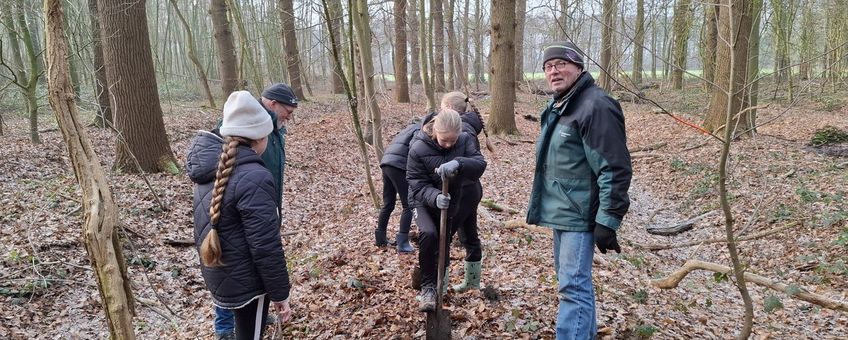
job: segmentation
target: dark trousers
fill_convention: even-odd
[[[235,331],[237,340],[261,340],[264,333],[264,321],[268,313],[270,300],[264,295],[255,299],[241,308],[233,310],[235,322]]]
[[[458,215],[455,217],[454,232],[459,234],[459,239],[466,251],[465,261],[470,262],[479,262],[482,257],[482,248],[478,233],[477,214],[478,205],[482,198],[482,186],[478,180],[471,184],[467,184],[462,187],[463,196],[461,201]]]
[[[438,266],[439,236],[439,228],[440,214],[441,210],[435,208],[423,207],[415,207],[416,224],[419,231],[419,265],[421,269],[422,287],[436,287]],[[445,268],[449,265],[449,256],[445,256],[446,260]],[[450,217],[448,220],[448,228],[451,224]],[[448,247],[444,248],[449,251]]]
[[[409,206],[408,201],[408,184],[405,171],[391,166],[382,167],[383,189],[383,205],[380,211],[378,219],[378,230],[386,230],[390,216],[394,209],[396,204],[396,196],[400,197],[402,209],[399,228],[400,233],[409,233],[412,217],[412,210]]]

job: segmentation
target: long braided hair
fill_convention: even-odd
[[[217,231],[216,226],[220,218],[221,208],[225,189],[231,175],[235,166],[236,154],[240,144],[250,145],[250,140],[242,137],[228,136],[223,143],[222,152],[219,158],[209,211],[210,221],[212,228],[201,243],[200,252],[201,262],[208,267],[216,267],[224,264],[221,260],[222,252],[219,237]]]
[[[476,114],[478,119],[482,125],[482,131],[485,137],[485,146],[490,152],[494,152],[495,150],[489,139],[489,137],[485,126],[485,122],[482,117],[477,107],[471,102],[469,97],[464,92],[457,91],[446,93],[442,98],[441,104],[443,108],[449,108],[461,113],[468,112],[472,112]]]

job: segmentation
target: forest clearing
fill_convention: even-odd
[[[416,210],[409,236],[415,248],[410,254],[393,245],[376,247],[375,233],[385,181],[381,161],[396,135],[429,112],[446,112],[439,99],[456,90],[477,108],[486,127],[476,146],[485,162],[476,217],[483,259],[471,261],[455,236],[449,246],[448,283],[467,283],[470,261],[480,266],[480,289],[439,294],[453,339],[552,339],[558,336],[557,314],[564,299],[553,253],[560,247],[552,228],[528,223],[545,127],[556,125],[545,113],[562,100],[565,119],[576,83],[602,91],[604,103],[620,103],[631,175],[621,227],[611,229],[621,253],[592,242],[591,275],[598,339],[844,339],[848,331],[848,44],[844,31],[847,5],[837,0],[723,1],[696,3],[687,0],[521,1],[284,1],[264,3],[244,0],[110,2],[105,0],[28,2],[15,0],[0,5],[0,107],[0,134],[7,143],[0,153],[0,339],[216,339],[213,299],[197,249],[195,191],[188,156],[197,132],[229,127],[231,93],[247,90],[284,130],[282,198],[279,234],[285,256],[291,319],[265,327],[265,339],[430,339],[428,312],[418,311],[423,292],[412,283],[424,236]],[[394,239],[402,219],[400,202],[388,220],[388,239]],[[286,83],[284,96],[265,101],[276,83]],[[581,136],[589,163],[594,148]],[[440,134],[421,130],[443,148]],[[287,121],[273,107],[288,109]]]

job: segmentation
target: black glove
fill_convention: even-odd
[[[606,254],[608,250],[614,250],[618,253],[621,253],[621,249],[617,241],[616,232],[610,228],[607,227],[600,224],[596,224],[594,231],[594,236],[595,242],[597,246],[601,253]]]
[[[457,160],[452,160],[441,165],[435,170],[438,175],[450,178],[454,177],[459,171],[460,165]]]
[[[450,197],[442,194],[438,194],[436,198],[436,207],[440,209],[448,209],[450,202]]]

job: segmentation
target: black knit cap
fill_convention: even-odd
[[[298,99],[291,88],[287,85],[281,83],[277,83],[266,87],[262,93],[263,97],[291,106],[296,107],[298,106]]]
[[[562,41],[560,42],[556,42],[545,47],[543,54],[543,65],[548,61],[552,59],[561,59],[573,63],[582,69],[584,69],[584,65],[582,53],[576,46],[574,43]]]

